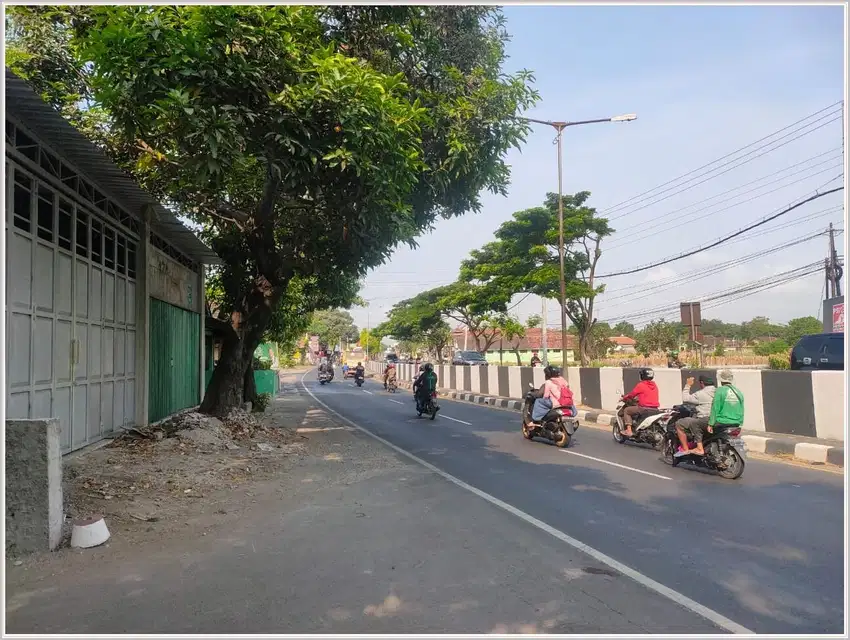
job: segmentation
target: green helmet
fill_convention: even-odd
[[[678,350],[673,350],[670,355],[673,357],[678,357],[679,353]]]

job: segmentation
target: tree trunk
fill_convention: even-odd
[[[251,371],[254,351],[260,343],[272,317],[273,310],[279,302],[287,283],[274,287],[263,278],[259,278],[254,284],[251,291],[244,297],[241,312],[232,314],[234,318],[239,318],[239,326],[230,331],[225,338],[220,359],[208,386],[199,410],[209,415],[222,416],[226,415],[231,411],[242,406],[246,389],[246,371]]]
[[[254,378],[253,361],[246,368],[244,377],[243,390],[243,402],[251,402],[252,406],[256,404],[258,395],[257,393],[255,377]]]
[[[513,350],[517,361],[517,366],[522,366],[521,357],[520,352],[518,348],[514,348]]]

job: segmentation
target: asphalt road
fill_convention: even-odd
[[[320,402],[364,429],[481,492],[492,497],[525,514],[756,633],[844,633],[843,475],[780,463],[750,459],[742,479],[731,481],[693,469],[667,467],[654,450],[614,443],[609,432],[585,427],[578,431],[570,448],[562,451],[543,441],[526,442],[519,431],[519,413],[442,399],[437,420],[417,419],[411,394],[402,390],[390,395],[377,383],[368,380],[362,389],[343,379],[321,387],[309,373],[303,384]]]

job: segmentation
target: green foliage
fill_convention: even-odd
[[[781,339],[771,341],[763,342],[756,345],[753,349],[754,354],[761,356],[767,356],[785,353],[787,353],[790,348],[787,342]]]
[[[590,357],[597,358],[604,358],[614,346],[610,339],[612,336],[617,335],[606,322],[597,322],[592,325],[588,341],[587,353]]]
[[[344,341],[353,343],[359,339],[359,333],[349,312],[336,309],[316,311],[306,331],[311,335],[318,335],[320,342],[326,344],[331,348]]]
[[[789,321],[783,333],[783,337],[789,345],[793,345],[802,337],[806,335],[818,334],[823,332],[823,323],[814,317],[808,316],[793,319]]]
[[[381,340],[381,336],[373,330],[371,332],[366,329],[361,329],[358,342],[361,347],[369,353],[370,358],[374,356],[380,355],[383,350]]]
[[[680,337],[680,324],[668,322],[661,319],[651,322],[636,334],[636,350],[645,357],[653,353],[670,351],[678,349]]]
[[[718,343],[715,348],[712,354],[716,357],[721,357],[725,355],[725,348],[723,344],[724,343]]]
[[[269,404],[273,396],[269,393],[262,393],[258,394],[252,406],[252,412],[257,413],[261,413],[265,411]]]
[[[773,354],[768,356],[768,365],[770,369],[777,370],[785,370],[790,369],[790,358],[788,354]]]
[[[535,328],[542,327],[543,323],[543,319],[541,315],[537,314],[532,314],[527,318],[526,323],[526,327],[531,328]]]
[[[467,282],[482,283],[499,291],[508,297],[518,293],[532,293],[552,299],[560,299],[558,243],[559,237],[558,196],[549,193],[543,206],[516,212],[509,221],[503,223],[495,233],[496,240],[470,253],[470,258],[463,262],[461,269],[461,279]],[[591,328],[595,321],[593,317],[593,300],[604,289],[592,283],[596,265],[601,254],[600,245],[601,239],[613,232],[606,219],[597,217],[595,209],[587,206],[589,191],[563,196],[566,294],[566,313],[576,330],[579,338],[581,362],[586,363],[589,356]]]
[[[626,336],[634,339],[637,333],[635,327],[630,323],[626,321],[621,321],[614,326],[612,330],[612,335],[619,336]]]

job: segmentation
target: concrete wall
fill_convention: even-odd
[[[56,549],[61,543],[63,520],[62,481],[62,460],[60,442],[60,422],[56,418],[44,420],[10,420],[5,423],[6,533],[6,553],[16,555]]]
[[[743,392],[745,399],[745,430],[804,436],[844,441],[846,429],[845,414],[844,371],[803,372],[733,369],[736,386]],[[507,366],[480,366],[470,367],[443,365],[435,367],[440,388],[489,396],[518,399],[523,397],[530,381],[539,388],[543,381],[542,368]],[[569,383],[578,402],[583,406],[595,409],[613,410],[621,393],[630,391],[639,380],[638,369],[613,367],[595,368],[569,367],[567,373]],[[687,379],[704,373],[716,376],[717,370],[701,370],[656,368],[655,375],[662,406],[671,406],[681,402],[683,388]],[[416,373],[414,365],[399,365],[400,380],[412,381]],[[370,371],[382,371],[383,364],[369,363]]]

